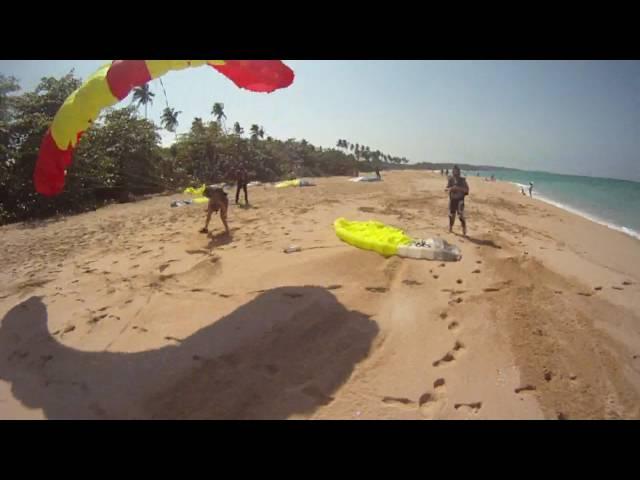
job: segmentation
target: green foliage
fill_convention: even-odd
[[[68,171],[64,192],[53,198],[42,197],[35,192],[32,177],[41,141],[55,114],[64,101],[80,84],[80,80],[71,72],[61,78],[43,78],[34,91],[17,94],[20,88],[16,79],[0,75],[0,224],[98,208],[106,202],[127,200],[136,195],[182,190],[185,186],[233,181],[237,165],[244,165],[252,180],[275,181],[292,177],[335,175],[352,175],[356,169],[366,171],[389,156],[340,139],[336,148],[318,148],[304,140],[289,139],[284,141],[265,136],[264,128],[256,124],[251,125],[248,138],[243,138],[244,130],[237,121],[229,133],[223,126],[227,117],[222,103],[214,103],[212,110],[214,120],[206,122],[196,117],[187,133],[177,134],[174,144],[167,148],[160,147],[159,128],[151,121],[138,116],[137,107],[151,104],[154,95],[147,85],[134,89],[131,106],[107,110],[84,134],[74,154],[73,164]],[[161,118],[162,127],[175,133],[180,112],[166,106]]]

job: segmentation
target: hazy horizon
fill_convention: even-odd
[[[335,147],[338,138],[365,145],[395,156],[406,157],[413,163],[428,162],[485,165],[562,174],[640,181],[640,61],[288,61],[296,76],[293,86],[269,95],[251,93],[237,88],[223,76],[208,67],[169,73],[163,79],[170,107],[182,111],[178,133],[187,132],[194,117],[210,118],[213,102],[224,102],[228,127],[237,121],[247,130],[252,123],[262,124],[267,135],[281,139],[304,138],[316,146]],[[63,76],[72,69],[84,80],[107,60],[46,60],[40,61],[0,60],[0,73],[17,77],[24,91],[33,89],[42,76]],[[148,117],[158,123],[166,101],[157,79],[149,84],[156,95]],[[161,130],[163,145],[171,144],[175,134]]]

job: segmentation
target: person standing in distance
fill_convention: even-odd
[[[467,236],[466,221],[464,214],[464,199],[469,193],[469,187],[465,178],[461,176],[459,167],[457,165],[452,168],[452,176],[449,176],[446,190],[449,194],[449,231],[451,234],[456,215],[459,217],[462,227],[464,236]]]

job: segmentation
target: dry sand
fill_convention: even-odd
[[[343,178],[317,179],[317,187],[281,189],[264,186],[250,188],[251,208],[230,208],[231,239],[224,238],[219,218],[213,218],[209,236],[197,233],[204,223],[203,206],[168,207],[179,195],[114,206],[60,220],[0,227],[0,418],[429,419],[569,419],[640,418],[640,241],[520,194],[512,185],[469,178],[471,193],[466,202],[470,239],[447,233],[447,203],[443,178],[434,173],[388,172],[383,183],[352,183]],[[331,223],[339,216],[359,220],[376,219],[402,228],[415,237],[441,236],[463,249],[463,259],[456,264],[385,257],[344,244],[335,235]],[[303,248],[299,253],[282,253],[291,243]]]

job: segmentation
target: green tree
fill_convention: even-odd
[[[179,123],[178,120],[178,116],[181,112],[167,106],[162,113],[161,122],[163,126],[166,130],[171,132],[175,132],[177,127]]]
[[[16,78],[11,76],[7,77],[7,76],[0,74],[0,124],[4,122],[8,122],[10,118],[11,100],[9,94],[20,91],[19,83]]]
[[[251,135],[251,139],[255,141],[256,140],[259,138],[260,134],[260,127],[256,124],[252,124],[250,128]]]
[[[153,99],[155,95],[150,89],[149,84],[145,84],[141,86],[134,88],[132,102],[137,104],[137,106],[143,105],[145,110],[145,120],[147,117],[147,106],[153,103]]]
[[[227,118],[225,113],[224,110],[224,105],[223,103],[215,102],[212,109],[212,114],[216,119],[216,120],[220,126],[224,127],[223,121]]]

